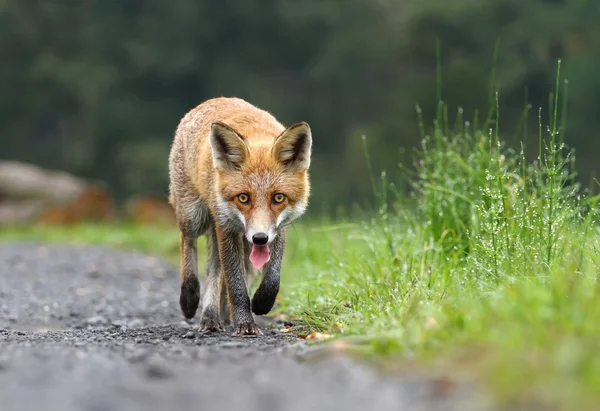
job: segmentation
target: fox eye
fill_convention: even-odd
[[[249,198],[248,194],[244,193],[242,193],[238,195],[238,200],[241,202],[239,203],[245,204],[249,202]]]
[[[285,199],[285,195],[281,193],[277,193],[273,195],[273,202],[278,204],[283,203]]]

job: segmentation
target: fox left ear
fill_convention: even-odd
[[[209,138],[211,147],[214,167],[219,170],[237,170],[245,160],[247,156],[247,147],[242,136],[239,135],[234,129],[223,123],[219,122],[213,122],[211,126]]]
[[[305,121],[292,125],[279,135],[275,141],[272,152],[276,160],[283,164],[288,170],[295,171],[307,170],[310,166],[311,158],[312,137],[310,127]]]

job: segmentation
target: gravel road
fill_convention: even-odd
[[[302,410],[485,410],[473,389],[458,383],[448,390],[440,390],[439,383],[411,375],[383,376],[363,363],[345,356],[314,356],[320,349],[263,323],[264,336],[259,338],[233,338],[229,332],[211,336],[197,334],[197,319],[192,325],[184,321],[178,306],[178,269],[155,258],[139,254],[124,253],[97,247],[2,243],[0,247],[0,407],[1,411],[40,410],[139,411],[168,410]]]

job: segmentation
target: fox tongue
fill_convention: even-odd
[[[258,245],[253,245],[250,256],[250,260],[255,269],[259,269],[263,267],[269,260],[270,256],[269,249],[267,245],[262,246]]]

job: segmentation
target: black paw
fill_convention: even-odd
[[[234,331],[233,336],[242,337],[253,337],[262,336],[263,334],[256,324],[252,322],[246,322],[248,323],[243,323],[236,326]]]
[[[224,330],[221,324],[217,318],[211,317],[204,317],[201,321],[200,327],[199,331],[202,333],[212,333],[223,332]]]
[[[185,277],[185,278],[181,286],[180,301],[180,306],[185,318],[190,319],[194,317],[198,308],[200,299],[200,285],[199,281],[197,277],[193,275]]]
[[[255,293],[252,299],[252,312],[257,315],[264,315],[268,314],[273,307],[275,303],[278,291],[278,287],[274,287],[266,289],[259,287]]]

